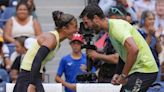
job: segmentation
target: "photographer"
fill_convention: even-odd
[[[92,58],[92,59],[95,64],[94,63],[95,67],[99,68],[98,69],[98,82],[101,83],[107,83],[111,82],[111,80],[115,72],[116,68],[116,64],[118,63],[118,59],[119,55],[116,53],[115,52],[115,51],[112,46],[108,37],[108,34],[102,31],[100,32],[98,32],[100,33],[96,35],[98,35],[95,44],[97,48],[97,51],[89,49],[88,51],[87,49],[87,52],[88,56]]]

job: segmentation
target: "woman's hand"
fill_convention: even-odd
[[[155,31],[155,28],[153,26],[149,26],[151,27],[148,27],[148,34],[154,35]]]
[[[27,91],[28,92],[36,92],[36,89],[35,85],[31,84],[29,84]]]

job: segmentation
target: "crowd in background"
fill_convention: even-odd
[[[0,72],[4,72],[0,74],[0,78],[2,81],[9,82],[14,82],[14,84],[19,73],[21,61],[23,57],[26,52],[30,47],[30,44],[34,38],[42,33],[42,30],[40,25],[38,21],[37,20],[37,16],[35,12],[37,5],[36,7],[33,0],[0,0]],[[160,72],[164,73],[164,18],[164,1],[162,0],[88,0],[89,2],[87,3],[97,3],[101,8],[106,16],[110,18],[123,19],[127,21],[136,27],[136,28],[145,39],[148,44],[150,47],[154,57],[158,66],[161,70]],[[102,76],[98,76],[99,82],[107,82],[111,81],[111,79],[114,73],[110,70],[115,70],[115,67],[117,63],[115,59],[113,64],[103,63],[100,69],[98,74]],[[109,46],[110,46],[110,40],[104,35],[109,35],[105,33],[102,33],[102,32],[98,34],[97,40],[97,44],[99,44],[98,41],[101,37],[106,37],[101,39],[101,41],[108,41],[105,43]],[[103,49],[108,52],[102,52],[108,55],[109,54],[114,54],[115,56],[116,51],[108,51],[109,49],[114,47],[109,47],[104,46]],[[164,80],[164,76],[160,76],[160,81]],[[95,59],[99,59],[98,56],[95,56]],[[106,75],[109,71],[111,74]],[[105,61],[103,60],[98,60],[101,61]],[[116,57],[118,58],[117,54]],[[105,80],[102,79],[106,78]],[[106,69],[104,69],[105,66]],[[100,47],[102,46],[97,46]],[[61,73],[60,76],[62,75]]]

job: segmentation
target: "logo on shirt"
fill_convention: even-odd
[[[72,62],[66,64],[69,66],[73,65],[72,64]]]

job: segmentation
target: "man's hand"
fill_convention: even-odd
[[[99,53],[98,53],[94,50],[89,49],[87,50],[87,54],[91,59],[92,57],[92,60],[98,59],[99,55]]]
[[[31,84],[29,84],[27,91],[28,92],[36,92],[36,89],[35,85]]]
[[[119,76],[118,74],[114,74],[113,79],[112,77],[111,83],[114,85],[119,85],[119,84],[115,82],[118,80]]]
[[[127,78],[123,78],[121,75],[119,75],[116,81],[117,84],[127,85],[126,84],[128,80]]]

